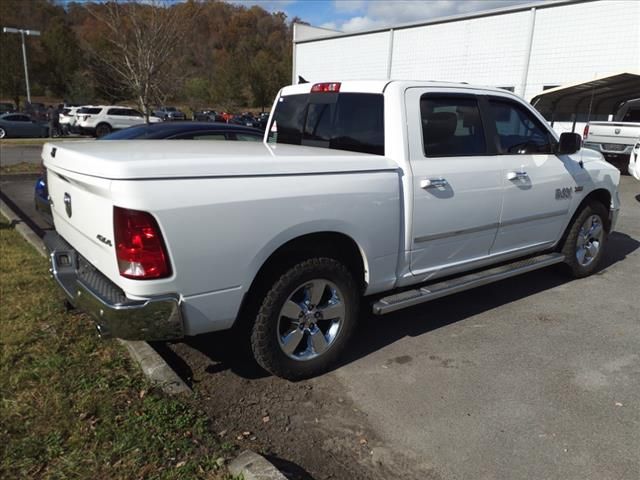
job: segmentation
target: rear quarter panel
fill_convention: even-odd
[[[152,212],[157,219],[163,234],[172,263],[173,277],[151,282],[132,281],[120,277],[116,280],[128,294],[144,296],[174,291],[183,295],[190,334],[231,327],[242,298],[260,268],[273,252],[289,240],[314,232],[338,232],[347,235],[357,243],[364,257],[369,293],[386,290],[394,285],[398,257],[401,214],[399,173],[394,170],[330,174],[229,177],[131,181],[113,181],[111,194],[115,205]]]

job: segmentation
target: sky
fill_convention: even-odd
[[[439,17],[493,9],[528,3],[533,0],[233,0],[233,3],[249,6],[258,5],[269,11],[284,11],[290,19],[297,16],[314,26],[348,32],[421,21]]]

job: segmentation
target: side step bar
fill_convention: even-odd
[[[439,298],[498,281],[555,264],[564,262],[564,255],[557,253],[552,253],[533,257],[481,271],[439,282],[425,285],[416,289],[405,291],[382,298],[373,304],[373,314],[382,315],[412,306],[431,301]]]

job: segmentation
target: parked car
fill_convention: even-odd
[[[0,139],[5,138],[28,137],[35,138],[48,137],[49,133],[48,124],[34,120],[29,115],[22,113],[9,113],[0,115]]]
[[[174,123],[168,122],[166,123],[158,123],[150,125],[140,125],[114,132],[101,138],[100,140],[148,139],[177,139],[200,140],[262,141],[265,132],[258,129],[223,123],[209,122],[184,122]]]
[[[3,102],[1,103],[0,104],[0,114],[11,113],[13,113],[17,111],[13,103]]]
[[[225,119],[223,115],[213,110],[200,110],[193,113],[193,120],[196,121],[223,122],[225,122]]]
[[[110,140],[130,140],[137,139],[156,140],[160,139],[191,140],[220,140],[261,142],[265,133],[257,129],[223,123],[197,122],[185,122],[173,123],[165,123],[145,124],[126,128],[98,138],[99,141]],[[52,224],[45,171],[36,181],[34,195],[36,210],[42,213],[45,220]]]
[[[147,123],[142,113],[132,108],[120,106],[86,106],[79,109],[76,114],[78,118],[77,125],[80,133],[101,137],[112,132],[112,131]],[[155,116],[151,116],[148,120],[152,123],[157,123],[162,120]]]
[[[637,139],[640,135],[640,98],[624,102],[617,111],[612,122],[590,122],[585,126],[583,134],[585,147],[602,153],[607,160],[615,164],[623,170],[629,159]]]
[[[47,143],[42,152],[52,199],[55,230],[45,236],[55,278],[73,305],[94,315],[102,335],[145,340],[174,339],[238,326],[258,363],[269,372],[290,379],[313,376],[330,368],[348,349],[364,296],[375,314],[384,314],[562,262],[572,277],[586,277],[597,270],[619,213],[619,171],[605,161],[600,153],[581,148],[581,135],[565,132],[559,137],[527,102],[507,91],[463,84],[386,80],[296,85],[280,90],[269,123],[275,142],[129,141]]]
[[[153,114],[163,120],[167,121],[182,120],[186,120],[186,115],[175,107],[167,106],[162,106],[154,110]]]
[[[236,125],[242,125],[250,127],[259,127],[259,123],[256,118],[251,115],[247,113],[245,113],[238,115],[234,116],[227,122]]]
[[[640,138],[639,136],[630,155],[628,170],[629,174],[633,176],[635,179],[640,180]]]

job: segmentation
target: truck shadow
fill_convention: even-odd
[[[405,337],[419,336],[484,312],[573,281],[566,273],[562,264],[457,294],[383,316],[372,315],[368,303],[363,302],[358,327],[349,349],[335,368],[349,364]],[[270,375],[257,365],[251,356],[247,339],[227,332],[219,332],[186,339],[184,343],[208,357],[213,363],[205,371],[211,375],[227,369],[245,379],[261,378]],[[639,241],[623,233],[612,232],[601,266],[596,275],[601,275],[640,247]],[[166,346],[158,345],[159,352],[188,383],[192,372],[187,363]]]

